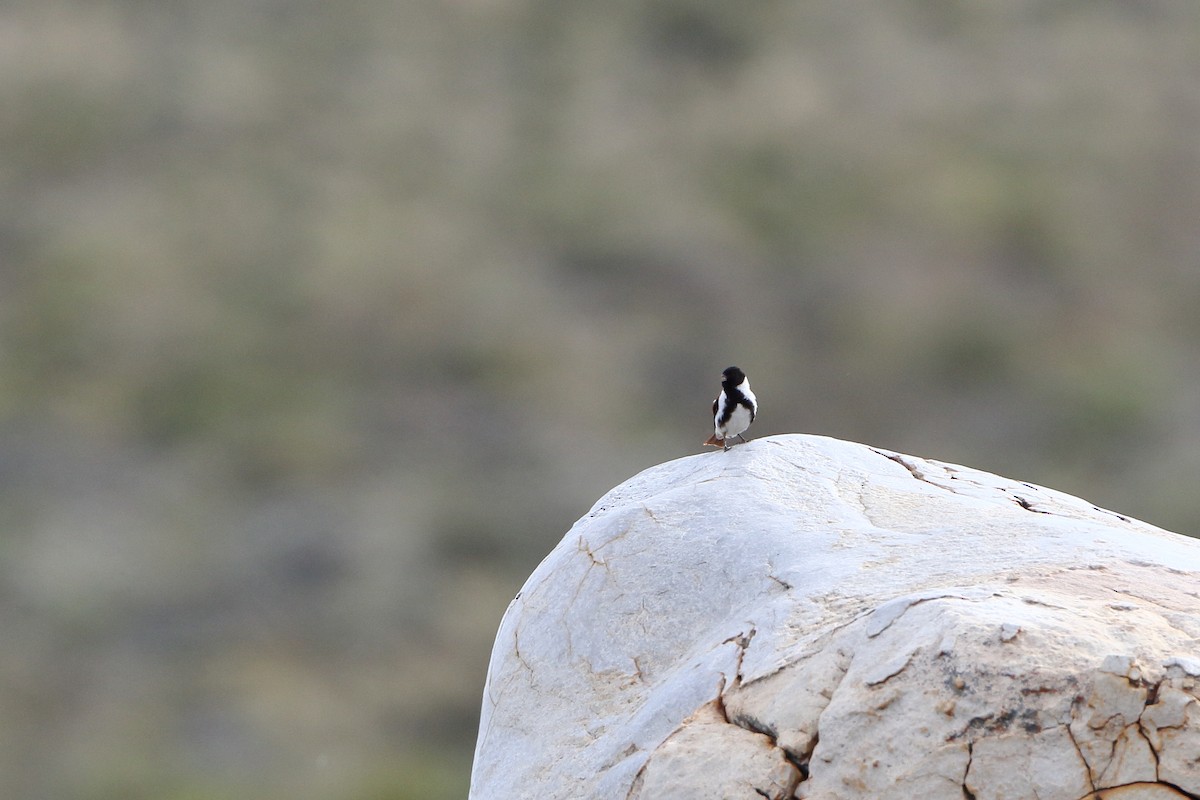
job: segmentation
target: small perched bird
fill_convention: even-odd
[[[713,402],[714,434],[703,444],[722,447],[726,451],[731,448],[727,441],[736,435],[744,444],[747,440],[741,435],[754,420],[757,410],[757,401],[744,372],[735,365],[724,369],[720,396]]]

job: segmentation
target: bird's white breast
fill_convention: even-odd
[[[751,420],[749,410],[739,405],[734,410],[728,422],[723,429],[718,426],[717,431],[723,438],[735,437],[749,428]]]
[[[751,423],[751,416],[749,410],[739,404],[734,409],[726,426],[715,425],[715,432],[718,438],[731,438],[747,430]],[[751,389],[747,378],[737,387],[740,392],[757,407],[757,400]],[[730,402],[723,391],[719,399],[715,422],[721,417],[726,406]]]

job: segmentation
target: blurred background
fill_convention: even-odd
[[[465,797],[488,651],[504,607],[539,560],[602,493],[649,465],[702,451],[721,369],[735,363],[748,371],[763,406],[752,435],[812,431],[1041,482],[1181,533],[1200,531],[1200,313],[1200,4],[1185,0],[1102,2],[895,0],[579,2],[575,0],[7,0],[0,9],[0,787],[3,797],[81,799],[436,800]]]

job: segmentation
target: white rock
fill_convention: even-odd
[[[766,736],[729,723],[716,702],[703,707],[661,745],[638,777],[628,797],[633,800],[732,800],[736,798],[780,800],[791,798],[800,778],[799,770],[784,757],[784,753]],[[703,786],[696,789],[693,781],[697,771],[708,777]]]
[[[972,746],[971,761],[965,777],[965,785],[977,800],[1012,800],[1035,798],[1039,800],[1077,800],[1089,795],[1092,786],[1087,767],[1064,725],[1031,732],[1019,729],[1007,733],[979,738]]]
[[[1158,778],[1192,795],[1200,795],[1200,704],[1195,687],[1185,689],[1182,682],[1169,677],[1159,689],[1156,702],[1146,707],[1140,719],[1150,745],[1158,755]]]
[[[523,798],[804,797],[825,800],[860,798],[1082,798],[1099,789],[1109,800],[1151,800],[1200,793],[1200,704],[1196,697],[1200,544],[1057,492],[964,468],[819,437],[777,436],[652,467],[604,496],[537,568],[505,615],[493,648],[470,792],[476,800]]]

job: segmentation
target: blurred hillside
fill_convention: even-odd
[[[724,3],[699,0],[649,2],[189,0],[13,0],[0,9],[0,613],[0,793],[7,797],[434,800],[464,796],[488,652],[502,609],[540,558],[603,492],[648,465],[700,451],[720,370],[734,362],[749,372],[763,407],[752,434],[811,431],[953,461],[1056,487],[1182,533],[1200,531],[1200,376],[1195,343],[1200,335],[1200,4],[1178,1],[1059,3],[1019,0],[979,8],[937,0]]]

